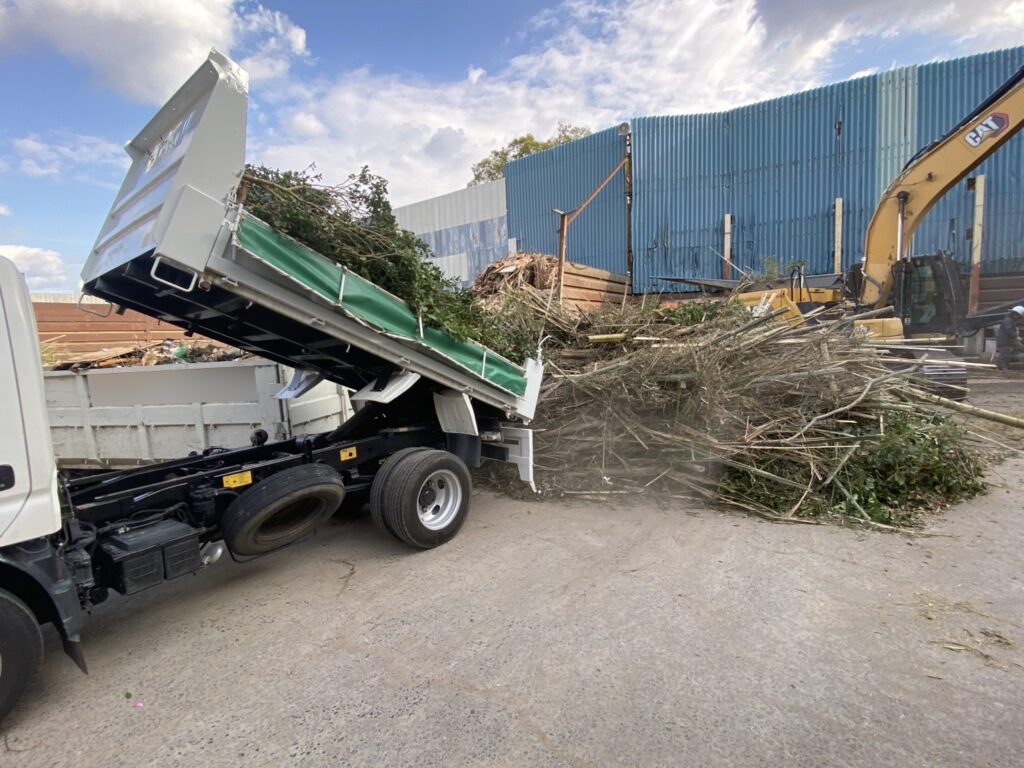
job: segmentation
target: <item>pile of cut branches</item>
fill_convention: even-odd
[[[304,171],[284,171],[249,165],[244,176],[244,205],[246,210],[275,229],[292,237],[329,259],[348,268],[406,301],[428,324],[446,328],[457,338],[485,339],[489,318],[471,291],[461,290],[429,260],[430,251],[427,245],[412,233],[399,228],[387,196],[387,181],[364,168],[339,185],[323,185],[321,177],[312,168]]]
[[[774,518],[855,518],[874,524],[903,526],[912,523],[916,514],[979,493],[981,465],[956,425],[923,404],[915,364],[886,357],[851,336],[852,323],[786,324],[767,314],[753,319],[747,310],[729,301],[667,309],[639,306],[596,314],[548,358],[550,376],[543,389],[535,423],[535,459],[538,483],[545,493],[614,497],[656,492],[720,502]]]
[[[528,289],[549,290],[555,287],[558,270],[558,261],[553,255],[516,253],[487,266],[474,282],[474,291],[478,297],[487,297],[501,294],[509,289]]]

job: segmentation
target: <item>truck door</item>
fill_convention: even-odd
[[[4,425],[5,437],[0,443],[0,536],[24,506],[29,491],[28,452],[20,406],[21,402],[17,379],[17,369],[14,358],[9,324],[5,321],[0,328],[0,424]],[[3,315],[6,321],[6,310]]]
[[[56,477],[46,409],[40,355],[33,310],[21,275],[9,260],[0,258],[0,394],[0,546],[16,543],[51,533],[60,527],[60,515],[56,492]]]

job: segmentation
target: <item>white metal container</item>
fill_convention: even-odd
[[[104,469],[125,468],[176,458],[213,447],[234,448],[248,445],[253,429],[265,429],[271,441],[332,430],[352,413],[345,389],[325,380],[301,397],[283,401],[274,397],[290,379],[293,370],[269,361],[259,360],[89,370],[79,373],[65,371],[45,373],[44,382],[55,457],[60,469]]]

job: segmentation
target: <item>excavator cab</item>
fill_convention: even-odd
[[[902,320],[905,337],[910,338],[917,336],[954,336],[962,330],[960,321],[967,313],[967,303],[959,273],[959,267],[947,252],[941,252],[931,255],[920,255],[898,261],[893,266],[894,283],[891,298],[894,309],[894,315]]]

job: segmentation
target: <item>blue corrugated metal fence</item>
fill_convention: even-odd
[[[557,255],[559,218],[552,209],[569,212],[581,205],[625,156],[626,140],[615,127],[572,142],[508,163],[505,168],[506,195],[508,206],[508,236],[516,240],[518,251]],[[627,271],[628,226],[625,173],[620,171],[570,226],[567,241],[567,258],[571,261],[621,274]]]

